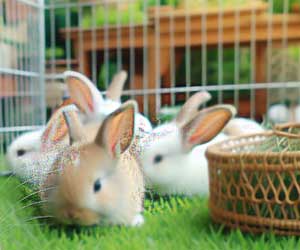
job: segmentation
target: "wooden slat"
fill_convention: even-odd
[[[151,18],[157,18],[164,19],[169,18],[170,14],[176,18],[180,18],[185,17],[187,14],[191,17],[196,16],[200,16],[205,15],[209,17],[219,15],[220,11],[221,13],[219,6],[215,7],[210,7],[208,3],[207,7],[199,5],[199,8],[193,9],[187,9],[186,11],[185,7],[177,9],[173,9],[173,11],[165,12],[166,11],[160,12],[159,11],[159,15],[152,15]],[[268,8],[268,4],[260,0],[252,0],[245,4],[234,6],[229,6],[231,7],[224,6],[222,10],[222,15],[226,16],[227,15],[232,15],[237,12],[242,13],[240,14],[248,13],[253,11],[259,13],[265,12]]]
[[[18,94],[17,88],[17,84],[15,80],[14,76],[10,75],[0,75],[0,98],[7,97],[12,97]]]
[[[272,20],[272,30],[270,38],[274,41],[281,41],[285,35],[284,26],[286,26],[287,30],[285,39],[290,40],[300,40],[300,18],[298,14],[291,14],[286,18],[282,15],[273,15],[271,20],[269,15],[262,15],[256,19],[256,27],[255,25],[256,35],[254,38],[257,42],[263,42],[269,39],[268,35],[269,23]],[[206,33],[206,45],[218,45],[220,34],[221,33],[223,39],[223,43],[228,45],[236,43],[236,21],[234,16],[232,16],[228,19],[224,19],[222,31],[218,27],[217,17],[207,20]],[[202,25],[200,17],[191,20],[191,29],[186,31],[185,19],[178,21],[175,20],[175,30],[173,31],[175,46],[182,47],[186,45],[185,36],[186,38],[186,32],[190,32],[190,38],[191,46],[198,46],[202,45],[202,38],[203,32],[201,29]],[[130,41],[130,31],[128,27],[121,31],[122,48],[128,48],[132,46],[136,48],[142,48],[145,44],[143,37],[143,30],[142,26],[137,26],[134,30],[135,38],[134,42]],[[96,29],[96,35],[97,39],[96,44],[96,49],[101,50],[106,48],[111,49],[116,49],[119,44],[117,40],[117,31],[115,27],[111,30],[109,30],[108,35],[109,42],[108,47],[104,46],[104,29]],[[251,16],[246,16],[240,18],[240,43],[250,43],[253,38],[251,35],[252,25],[250,21]],[[165,47],[169,47],[171,34],[169,26],[169,20],[167,19],[160,23],[160,46]],[[82,35],[84,40],[84,50],[92,50],[95,46],[92,42],[92,30],[84,30]],[[68,31],[72,40],[78,40],[79,33],[80,29],[76,28],[64,29],[60,32],[65,36]],[[148,44],[151,46],[155,28],[148,26]]]
[[[54,62],[55,65],[58,66],[66,66],[68,62],[67,60],[63,59],[56,59]],[[72,65],[78,65],[78,60],[76,59],[72,59],[68,61],[70,62],[69,63]],[[46,62],[46,66],[50,66],[53,65],[53,61],[51,60],[47,60]]]
[[[292,7],[292,11],[299,14],[300,12],[300,4],[298,3],[294,3]]]
[[[241,22],[240,27],[239,39],[240,43],[250,43],[254,38],[256,42],[267,42],[269,38],[269,22],[272,21],[271,26],[271,34],[270,39],[275,42],[283,39],[292,40],[300,40],[300,17],[296,14],[292,14],[285,18],[283,15],[273,15],[272,19],[267,15],[263,15],[256,19],[255,33],[255,37],[252,37],[251,32],[253,28],[251,22]],[[209,23],[206,30],[206,45],[218,45],[220,34],[224,45],[231,45],[236,44],[235,19],[233,19],[227,23],[223,22],[223,27],[222,31],[218,28],[217,24]],[[186,30],[184,25],[177,25],[174,34],[175,46],[182,47],[186,45],[185,37],[187,32],[189,32],[191,46],[201,46],[203,40],[202,36],[204,35],[200,28],[201,27],[201,23],[196,26],[193,23],[191,26],[191,30]],[[162,28],[160,38],[160,45],[169,47],[170,36],[171,34],[169,30]],[[284,26],[286,26],[286,32],[285,34]]]

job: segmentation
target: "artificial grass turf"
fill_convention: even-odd
[[[22,200],[27,194],[26,188],[20,185],[20,181],[13,177],[0,179],[0,249],[33,249],[63,249],[128,249],[132,250],[139,249],[233,249],[298,249],[300,245],[300,239],[293,237],[276,237],[271,234],[256,236],[242,233],[238,231],[228,231],[219,226],[213,224],[210,219],[207,204],[207,198],[193,197],[195,198],[174,197],[168,198],[148,197],[145,202],[145,224],[139,228],[131,228],[118,226],[110,227],[101,227],[81,228],[54,226],[50,222],[31,218],[40,215],[36,205],[30,206],[35,201],[34,197]]]

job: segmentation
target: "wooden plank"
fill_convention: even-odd
[[[54,62],[55,65],[58,66],[66,66],[67,64],[67,60],[65,59],[56,59]],[[70,59],[69,62],[72,65],[78,65],[78,60],[76,59]],[[51,66],[52,64],[53,66],[53,62],[52,60],[48,60],[45,62],[47,67]]]
[[[169,60],[168,66],[169,66],[167,71],[162,73],[162,88],[170,88],[171,86],[171,71],[170,62],[170,58],[168,58]],[[175,52],[175,70],[179,67],[183,59],[184,55],[184,50],[179,50]],[[171,94],[162,94],[162,106],[165,105],[171,105]],[[176,85],[176,82],[175,83]]]
[[[274,42],[282,40],[285,34],[284,27],[286,19],[287,34],[286,38],[289,40],[300,40],[300,19],[298,14],[291,14],[285,19],[283,15],[273,15],[272,20],[272,31],[271,38]],[[211,22],[208,22],[205,35],[206,35],[206,44],[209,46],[214,46],[218,44],[220,35],[222,36],[224,45],[231,45],[236,43],[236,21],[234,16],[233,16],[225,22],[223,22],[223,30],[218,29],[217,19]],[[182,22],[176,23],[174,32],[172,31],[176,42],[175,46],[182,47],[186,45],[185,37],[187,32],[189,32],[191,39],[191,46],[201,46],[203,41],[202,37],[204,34],[201,28],[201,19],[191,20],[191,29],[186,31],[185,20],[184,18]],[[139,30],[135,30],[135,41],[131,42],[129,31],[129,27],[120,33],[122,34],[121,40],[122,48],[128,48],[132,46],[138,48],[142,48],[145,44],[143,37],[143,28],[139,26]],[[96,38],[97,36],[96,47],[99,50],[106,49],[116,49],[119,45],[116,30],[110,30],[108,35],[109,43],[107,48],[104,45],[104,29],[97,29]],[[267,15],[263,15],[256,19],[256,35],[254,39],[259,42],[267,41],[270,17]],[[240,19],[240,43],[250,43],[253,38],[251,35],[252,25],[247,16],[247,20]],[[160,24],[160,46],[165,47],[169,47],[171,34],[169,24],[169,19],[165,22]],[[85,47],[90,50],[93,50],[92,39],[92,31],[83,31],[83,36]],[[71,39],[77,41],[79,38],[79,29],[71,28],[73,29],[68,29],[62,30],[62,34],[66,36],[65,32],[70,32]],[[148,27],[148,44],[151,42],[154,31],[153,28]]]
[[[225,28],[234,28],[237,24],[237,20],[236,16],[238,15],[239,19],[239,26],[251,25],[251,20],[254,14],[257,19],[260,15],[255,12],[251,13],[250,11],[246,13],[232,13],[232,15],[224,15],[220,17],[219,15],[211,16],[205,16],[201,15],[195,16],[191,16],[189,15],[176,18],[171,17],[167,19],[160,20],[160,29],[161,33],[170,32],[170,22],[173,20],[176,31],[185,31],[187,26],[187,22],[190,22],[190,29],[188,30],[194,31],[198,31],[202,29],[203,25],[203,21],[205,20],[205,30],[219,30],[218,21],[219,23],[219,18],[222,18],[222,26]]]
[[[130,36],[129,35],[132,28],[136,33],[140,34],[144,33],[143,32],[145,26],[149,30],[150,27],[154,26],[149,24],[147,25],[124,25],[118,26],[114,25],[106,27],[106,28],[102,27],[96,28],[90,28],[84,29],[77,27],[60,29],[60,31],[61,35],[65,38],[67,37],[66,34],[70,34],[71,40],[72,38],[76,38],[78,37],[80,33],[85,37],[93,36],[91,35],[95,33],[97,37],[104,37],[105,32],[108,32],[108,35],[112,37],[117,37],[120,32],[122,37]]]
[[[255,47],[256,47],[255,58],[255,64],[256,78],[255,80],[257,84],[266,82],[266,50],[267,44],[265,43],[257,43]],[[261,119],[262,121],[262,116],[266,113],[267,105],[266,107],[267,97],[267,93],[265,89],[260,89],[255,91],[255,110],[256,114],[255,115],[257,119]]]
[[[143,89],[143,75],[137,74],[135,74],[134,78],[133,76],[133,80],[135,87],[135,89],[140,90],[138,89]],[[135,95],[135,100],[136,100],[138,104],[139,112],[144,112],[143,95],[137,95],[136,97]]]
[[[298,3],[294,3],[292,7],[292,11],[295,13],[298,13],[299,15],[300,11],[300,4]]]
[[[18,93],[17,87],[17,83],[15,77],[12,75],[6,75],[0,74],[0,98],[7,97],[12,97],[17,95]]]
[[[170,50],[168,49],[164,49],[160,48],[159,50],[160,56],[159,61],[160,69],[159,67],[159,72],[157,72],[157,68],[156,61],[157,63],[156,53],[156,49],[158,49],[154,46],[151,46],[149,50],[149,56],[148,54],[149,59],[148,64],[149,62],[148,77],[149,89],[154,89],[161,88],[161,76],[167,73],[170,66]],[[156,122],[156,115],[158,111],[158,106],[159,106],[157,102],[156,95],[152,93],[149,97],[149,115],[152,122]],[[160,94],[159,99],[161,99],[161,95]],[[157,84],[160,83],[160,85]]]
[[[220,11],[220,7],[212,7],[208,6],[206,9],[204,5],[202,5],[203,7],[199,6],[199,8],[186,10],[185,8],[174,9],[167,12],[163,11],[164,12],[159,12],[159,15],[153,15],[149,18],[155,19],[153,18],[165,19],[169,17],[171,15],[177,18],[183,17],[187,15],[187,14],[192,17],[193,16],[197,16],[201,15],[212,16],[218,15],[221,11],[223,15],[232,15],[232,14],[237,12],[242,13],[240,14],[247,13],[253,11],[255,11],[259,13],[265,12],[268,8],[268,4],[260,0],[251,0],[246,4],[234,6],[226,7],[226,6]]]
[[[273,19],[272,26],[272,31],[270,39],[275,42],[282,40],[284,36],[288,41],[295,41],[300,40],[300,20],[299,15],[291,15],[287,18],[286,27],[286,34],[284,28],[285,24],[284,19],[282,15],[275,15]],[[251,23],[241,24],[240,27],[240,37],[239,41],[244,44],[249,43],[254,39],[258,42],[266,42],[269,38],[269,25],[267,16],[263,16],[257,20],[255,29],[256,33],[255,37],[252,37],[251,32],[252,28]],[[222,41],[224,45],[232,45],[236,43],[236,37],[235,26],[225,25],[221,31],[217,28],[212,29],[207,29],[205,35],[206,37],[206,44],[210,46],[214,46],[218,45],[219,41],[219,36],[222,35]],[[175,40],[176,46],[180,47],[184,47],[186,44],[185,37],[187,32],[189,32],[191,42],[191,46],[201,46],[203,41],[202,37],[204,34],[200,29],[201,25],[199,25],[197,29],[190,31],[186,31],[184,27],[177,27],[173,34]],[[168,47],[171,34],[169,30],[160,35],[160,45],[163,47]]]

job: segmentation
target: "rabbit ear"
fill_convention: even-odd
[[[63,115],[67,125],[69,134],[69,142],[71,146],[74,142],[81,141],[84,139],[84,135],[82,131],[83,131],[83,126],[81,122],[80,121],[77,111],[73,110],[69,111],[63,111]]]
[[[75,105],[76,105],[74,101],[72,100],[74,99],[68,98],[64,100],[63,101],[59,107],[56,109],[59,109],[66,106],[74,104]]]
[[[233,106],[229,105],[217,105],[210,108],[205,109],[201,111],[187,124],[182,128],[182,140],[184,149],[189,150],[196,145],[205,143],[209,141],[215,137],[224,127],[232,117],[236,114],[236,110]]]
[[[125,151],[130,145],[134,137],[135,118],[135,114],[137,111],[137,105],[135,101],[128,101],[122,105],[119,109],[112,113],[103,121],[102,125],[99,130],[95,140],[95,143],[100,146],[105,148],[112,157],[115,158]]]
[[[106,95],[108,99],[110,99],[113,101],[120,102],[121,97],[125,82],[126,82],[127,78],[127,72],[123,70],[116,74],[115,74],[109,87],[108,87]]]
[[[175,121],[179,127],[183,127],[186,124],[196,115],[199,110],[200,105],[203,104],[211,99],[211,95],[207,92],[205,91],[201,91],[203,92],[199,92],[191,96],[185,103],[182,107],[175,120]]]
[[[76,105],[69,105],[61,108],[56,111],[52,116],[48,122],[45,130],[41,137],[43,148],[47,148],[48,147],[56,144],[62,141],[65,136],[67,135],[68,131],[68,127],[64,118],[63,111],[72,110],[77,110],[75,106]]]
[[[101,94],[92,82],[85,76],[77,72],[71,71],[65,71],[64,74],[65,80],[68,86],[69,92],[71,98],[81,111],[86,114],[90,114],[95,112],[97,108],[101,105],[101,102],[103,102],[103,98]]]

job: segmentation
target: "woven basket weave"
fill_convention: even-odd
[[[209,147],[206,153],[208,159],[209,165],[210,199],[209,203],[212,218],[215,222],[223,224],[231,228],[238,228],[244,231],[255,233],[259,233],[271,231],[277,234],[286,235],[300,235],[300,150],[300,124],[288,124],[283,126],[279,126],[273,131],[252,135],[230,139],[224,142]]]

